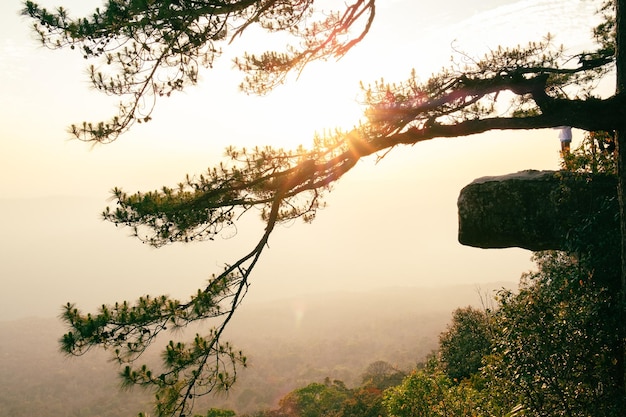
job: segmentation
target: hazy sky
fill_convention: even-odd
[[[151,124],[137,126],[112,145],[94,147],[69,139],[64,129],[72,123],[110,118],[117,101],[90,90],[82,57],[71,51],[49,51],[39,46],[29,30],[29,22],[19,16],[20,0],[3,0],[0,4],[0,170],[0,229],[2,233],[0,252],[0,320],[36,315],[52,317],[67,300],[91,310],[99,304],[164,293],[186,298],[212,274],[250,250],[260,235],[262,226],[251,212],[234,237],[232,232],[213,242],[153,250],[126,236],[130,233],[99,220],[99,213],[108,203],[110,188],[119,185],[128,191],[147,190],[178,183],[187,174],[200,173],[220,160],[225,146],[274,145],[292,147],[310,142],[314,132],[338,126],[351,127],[363,112],[356,103],[359,81],[369,83],[382,77],[387,81],[402,81],[414,67],[423,78],[447,63],[454,47],[478,55],[500,44],[513,45],[539,39],[549,32],[574,52],[588,42],[598,1],[568,0],[525,0],[453,1],[379,0],[376,23],[367,39],[339,62],[315,63],[267,97],[249,97],[237,91],[242,75],[232,70],[231,55],[221,58],[215,69],[201,73],[201,84],[158,104]],[[435,140],[412,147],[398,148],[377,164],[369,158],[339,181],[313,225],[295,223],[277,228],[254,276],[248,302],[309,292],[358,291],[397,286],[431,286],[516,280],[531,267],[530,252],[521,249],[485,250],[463,247],[457,241],[456,199],[461,188],[479,176],[504,174],[525,169],[557,169],[559,144],[555,130],[526,132],[496,132],[464,138]],[[75,13],[88,12],[101,1],[73,0],[47,0],[40,3],[48,6],[63,5]],[[266,44],[261,38],[245,36],[232,47],[237,51],[260,50]],[[582,132],[574,131],[576,144]]]

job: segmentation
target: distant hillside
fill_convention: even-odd
[[[449,321],[451,312],[458,307],[469,305],[481,306],[479,291],[474,285],[442,288],[398,288],[374,292],[318,294],[259,304],[243,305],[229,328],[228,338],[236,347],[244,350],[251,362],[228,398],[209,398],[210,406],[232,408],[241,413],[274,406],[283,395],[297,387],[328,377],[341,380],[350,386],[360,384],[360,375],[371,361],[383,360],[408,370],[435,348],[438,336]],[[81,358],[66,358],[58,352],[57,341],[64,329],[57,319],[34,319],[0,322],[0,416],[15,417],[38,415],[53,417],[109,417],[134,416],[138,411],[147,410],[150,394],[134,391],[129,393],[118,391],[117,370],[102,351],[94,351]],[[497,283],[480,289],[481,293],[491,296],[493,289],[513,287],[514,283]]]

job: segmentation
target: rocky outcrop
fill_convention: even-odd
[[[573,230],[580,230],[581,222],[593,216],[617,216],[616,181],[615,177],[604,175],[580,174],[562,171],[539,171],[529,170],[503,176],[478,178],[461,190],[458,202],[459,224],[459,242],[465,245],[483,248],[521,247],[534,251],[552,249],[565,249],[566,239]]]

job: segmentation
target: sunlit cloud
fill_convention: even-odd
[[[26,64],[27,51],[24,47],[19,45],[12,38],[8,38],[0,41],[0,55],[3,59],[0,59],[0,76],[6,80],[17,80],[22,78],[24,73],[28,68]]]
[[[597,1],[545,0],[522,0],[514,3],[500,6],[474,15],[453,26],[446,29],[447,34],[457,40],[461,49],[470,52],[477,52],[500,45],[507,46],[514,46],[532,41],[539,41],[549,33],[554,36],[557,44],[563,43],[566,48],[574,48],[587,47],[591,45],[591,30],[602,19],[595,13],[601,3]]]

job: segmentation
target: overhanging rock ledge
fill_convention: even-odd
[[[478,178],[461,190],[458,200],[459,230],[458,237],[460,244],[482,248],[495,248],[518,247],[535,251],[553,249],[565,249],[565,240],[571,230],[579,224],[580,220],[593,214],[612,215],[612,210],[606,210],[606,202],[616,202],[617,188],[617,181],[615,177],[602,174],[584,174],[565,171],[547,171],[528,170],[506,175]]]

